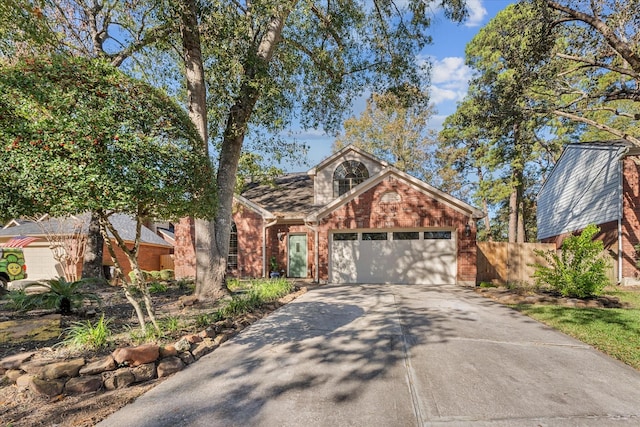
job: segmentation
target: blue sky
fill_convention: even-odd
[[[464,53],[466,44],[476,35],[480,28],[489,22],[497,13],[508,5],[515,2],[514,0],[467,0],[470,15],[466,22],[462,24],[456,24],[449,21],[440,14],[436,16],[431,27],[431,33],[433,40],[433,44],[425,48],[420,55],[421,59],[430,60],[432,64],[431,83],[431,99],[436,108],[437,113],[433,118],[431,126],[434,130],[439,130],[445,118],[456,110],[456,103],[462,99],[466,93],[471,72],[464,64]],[[305,171],[331,154],[331,146],[334,138],[323,134],[321,131],[309,131],[295,136],[298,141],[306,143],[309,147],[307,159],[308,164],[304,164],[303,159],[297,164],[281,165],[286,171]],[[352,115],[358,116],[365,104],[364,98],[354,102]]]

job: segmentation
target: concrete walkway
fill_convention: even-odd
[[[583,426],[640,425],[640,373],[587,346],[466,289],[453,286],[404,285],[320,286],[250,327],[212,353],[166,381],[98,425],[103,426],[397,426]]]

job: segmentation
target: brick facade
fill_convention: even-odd
[[[143,244],[141,244],[138,256],[138,262],[141,269],[145,271],[156,271],[161,270],[160,259],[160,255],[168,255],[172,252],[172,248],[166,247]],[[120,264],[125,275],[128,275],[131,270],[129,262],[125,254],[120,248],[114,247],[116,257]],[[105,244],[103,255],[104,253],[103,265],[113,265],[112,261],[107,248]],[[132,244],[127,247],[132,248]]]
[[[430,227],[456,230],[457,248],[457,283],[475,285],[476,277],[476,256],[475,225],[469,236],[465,236],[465,226],[470,222],[468,217],[443,203],[416,190],[391,176],[380,183],[324,217],[319,227],[319,275],[321,280],[327,280],[329,272],[329,231],[334,230],[360,228],[368,229],[411,228],[423,228]],[[397,192],[401,197],[402,203],[396,202],[384,203],[379,200],[387,192]]]
[[[623,163],[623,204],[622,229],[622,278],[640,279],[640,270],[636,267],[637,257],[635,248],[640,242],[640,171],[640,156],[629,156],[624,158]]]

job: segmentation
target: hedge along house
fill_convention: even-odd
[[[597,238],[603,241],[606,251],[612,258],[614,280],[622,284],[634,284],[638,282],[640,271],[636,266],[637,258],[635,247],[640,241],[640,149],[623,140],[569,144],[564,150],[539,192],[537,200],[537,216],[538,240],[549,243],[555,243],[557,248],[561,247],[564,238],[583,229],[592,222],[600,227],[601,231]]]
[[[268,277],[273,270],[288,277],[311,279],[316,282],[345,283],[399,283],[476,285],[476,220],[484,216],[481,211],[399,170],[355,147],[349,146],[334,154],[306,173],[289,174],[276,179],[273,185],[251,184],[235,199],[228,265],[230,275],[238,277]],[[195,276],[195,270],[189,260],[193,259],[193,233],[184,220],[176,231],[176,276]]]

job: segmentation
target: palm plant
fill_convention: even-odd
[[[90,292],[85,292],[81,289],[83,285],[86,285],[90,280],[85,279],[69,282],[62,277],[28,285],[25,289],[31,287],[44,287],[45,291],[27,295],[25,303],[26,309],[37,308],[57,309],[62,315],[67,315],[71,314],[72,310],[80,307],[86,301],[94,301],[100,304],[101,300],[97,294]]]

